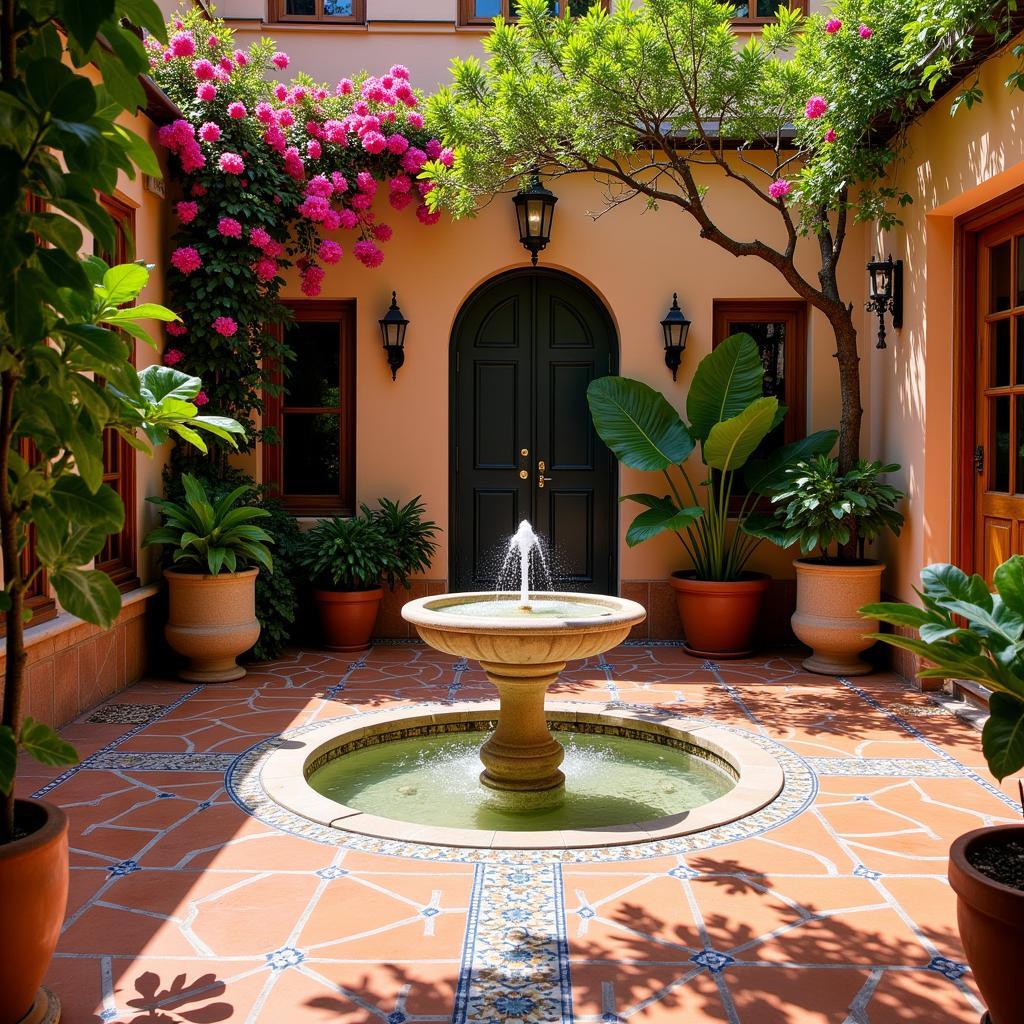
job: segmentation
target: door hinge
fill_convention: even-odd
[[[974,451],[974,464],[977,475],[981,475],[984,473],[985,457],[985,450],[983,445],[977,445]]]

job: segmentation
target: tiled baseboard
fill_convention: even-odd
[[[65,613],[50,621],[27,631],[26,692],[23,713],[54,727],[60,727],[90,708],[142,678],[147,666],[148,641],[147,611],[157,587],[144,587],[125,595],[121,611],[115,624],[107,630],[87,624]],[[0,651],[0,674],[6,663],[5,653]]]

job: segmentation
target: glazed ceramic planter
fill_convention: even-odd
[[[51,994],[40,987],[57,943],[66,908],[68,889],[68,825],[64,812],[53,804],[34,800],[18,800],[16,814],[18,823],[39,825],[29,835],[0,847],[0,904],[3,926],[0,930],[0,1024],[40,1024],[57,1019],[59,1005]]]
[[[329,650],[350,653],[362,652],[368,649],[384,592],[382,586],[370,590],[345,592],[323,590],[313,590],[313,597],[317,607],[325,647]]]
[[[983,999],[988,1007],[987,1024],[1017,1024],[1021,1019],[1021,992],[1019,970],[1024,941],[1024,892],[995,881],[971,865],[969,856],[980,849],[995,847],[1012,840],[1024,843],[1024,824],[1008,824],[974,830],[958,838],[950,848],[949,883],[957,895],[957,920],[964,951]]]
[[[858,611],[862,606],[880,601],[881,576],[885,568],[884,562],[866,561],[853,565],[830,564],[814,559],[796,559],[794,563],[797,582],[797,607],[791,621],[794,635],[812,650],[812,655],[803,661],[804,668],[814,673],[836,676],[864,675],[874,670],[873,666],[859,656],[876,642],[869,635],[878,631],[880,622],[863,618]]]
[[[677,604],[685,636],[685,648],[689,653],[701,657],[723,659],[742,657],[751,653],[764,595],[770,585],[770,576],[758,573],[744,573],[740,580],[726,582],[698,580],[693,572],[676,572],[668,579],[676,594]]]
[[[185,681],[209,683],[230,681],[242,678],[246,673],[235,659],[251,648],[259,637],[260,627],[255,615],[255,585],[258,569],[250,569],[242,572],[213,575],[183,573],[170,570],[165,571],[169,592],[169,614],[164,636],[175,651],[189,659],[189,665],[177,674]]]

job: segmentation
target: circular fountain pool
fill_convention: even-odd
[[[307,818],[343,831],[389,839],[465,847],[528,848],[577,848],[638,843],[699,832],[750,815],[772,801],[783,788],[783,773],[778,763],[765,750],[733,732],[669,714],[611,709],[596,710],[576,703],[549,702],[547,723],[566,749],[566,789],[559,804],[527,810],[510,810],[478,781],[480,745],[495,724],[496,702],[398,709],[329,722],[283,744],[264,763],[261,783],[272,800]]]

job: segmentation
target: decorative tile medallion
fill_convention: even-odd
[[[247,813],[280,831],[324,844],[385,855],[435,861],[506,864],[562,864],[628,861],[702,851],[740,840],[753,838],[794,818],[810,805],[817,791],[817,781],[806,761],[778,742],[743,729],[726,728],[767,751],[780,765],[786,782],[778,796],[759,811],[733,822],[688,835],[622,846],[567,849],[501,849],[454,847],[364,836],[346,832],[309,820],[279,805],[268,796],[260,779],[264,762],[281,744],[323,725],[317,721],[259,742],[236,757],[225,777],[226,790],[237,805]],[[591,708],[594,703],[565,701]],[[376,714],[371,710],[360,714]]]

